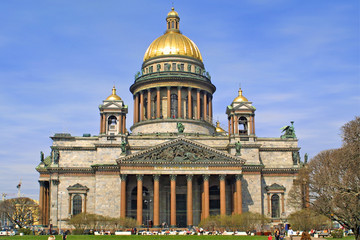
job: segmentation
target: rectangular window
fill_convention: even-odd
[[[172,71],[176,71],[176,63],[172,63]]]

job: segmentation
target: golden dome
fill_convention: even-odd
[[[111,101],[117,100],[121,100],[121,99],[116,93],[116,89],[114,85],[112,89],[112,94],[108,97],[105,99]]]
[[[179,18],[179,17],[178,13],[174,10],[174,7],[172,7],[171,11],[168,13],[167,18],[173,18],[171,17]]]
[[[168,13],[167,18],[167,30],[165,34],[159,37],[152,42],[146,51],[144,57],[144,61],[154,57],[170,55],[180,55],[194,58],[198,60],[202,61],[202,57],[200,52],[198,48],[194,42],[187,37],[180,33],[179,28],[179,23],[180,19],[177,12],[173,9]]]
[[[237,97],[232,101],[235,102],[248,102],[248,99],[242,95],[242,91],[240,87],[238,93],[239,94],[238,97]]]
[[[219,133],[225,133],[225,130],[220,127],[220,124],[218,120],[216,123],[216,132]]]

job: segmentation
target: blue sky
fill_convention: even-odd
[[[84,133],[99,134],[99,115],[98,106],[110,93],[114,82],[118,90],[118,94],[129,106],[127,127],[131,127],[133,102],[129,88],[134,80],[134,75],[141,67],[143,56],[149,44],[165,32],[165,18],[172,5],[172,1],[156,1],[135,0],[131,1],[59,0],[47,1],[14,0],[0,2],[0,133],[0,193],[5,192],[11,197],[15,196],[17,183],[22,179],[22,193],[33,198],[38,198],[38,173],[34,170],[40,159],[40,150],[49,155],[51,142],[50,136],[58,132],[68,132],[77,137]],[[340,126],[359,115],[360,103],[360,48],[359,1],[353,0],[286,1],[280,0],[201,1],[173,1],[181,18],[180,27],[182,32],[196,43],[202,54],[206,68],[210,73],[217,90],[214,96],[214,117],[220,121],[223,128],[227,129],[225,109],[237,95],[240,82],[245,95],[256,108],[256,134],[260,137],[278,137],[281,133],[280,128],[294,120],[302,157],[306,152],[312,157],[323,150],[341,146]]]

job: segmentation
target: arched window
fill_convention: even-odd
[[[185,101],[185,118],[187,118],[188,120],[189,116],[188,112],[189,108],[188,101],[188,96],[186,96]]]
[[[177,118],[178,116],[178,96],[175,94],[171,94],[170,98],[171,100],[170,117],[173,118]]]
[[[109,127],[111,125],[116,125],[117,121],[117,118],[116,117],[112,115],[112,117],[111,115],[108,119],[108,123]]]
[[[76,215],[82,212],[82,198],[81,196],[77,194],[77,196],[76,194],[73,198],[73,215]]]
[[[144,109],[144,113],[146,119],[147,117],[148,108],[147,105],[148,107],[148,102],[147,98],[144,98],[144,104],[143,102],[144,107],[143,105]]]
[[[280,201],[279,195],[275,194],[273,196],[272,194],[271,201],[271,217],[274,218],[280,218],[280,203],[279,199]]]
[[[195,116],[195,110],[196,100],[195,102],[193,95],[191,99],[192,111],[192,119],[195,119],[196,114]]]
[[[244,116],[240,117],[238,122],[239,124],[239,134],[247,134],[248,132],[247,126],[248,126],[246,117],[242,117]]]
[[[153,109],[152,114],[152,118],[156,118],[157,106],[157,97],[155,94],[155,97],[153,99],[153,104],[152,111]]]
[[[220,191],[219,186],[211,186],[209,189],[209,195],[210,215],[219,215],[220,213]]]

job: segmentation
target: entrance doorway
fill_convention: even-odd
[[[186,214],[187,208],[187,201],[186,194],[176,194],[176,219],[177,227],[187,227],[187,212]]]

